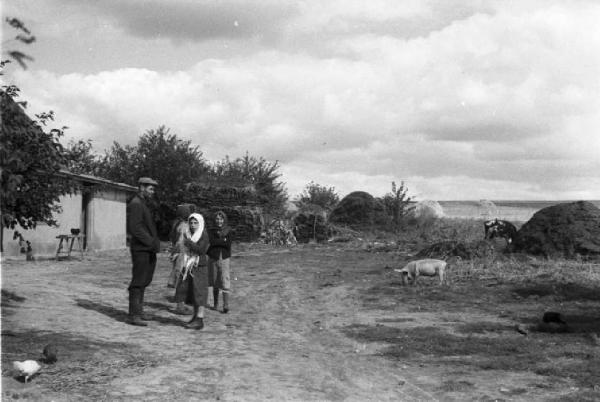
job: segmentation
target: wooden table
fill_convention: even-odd
[[[67,234],[55,236],[59,241],[58,247],[56,253],[56,257],[57,261],[60,257],[65,257],[70,258],[76,239],[77,241],[77,247],[75,251],[80,251],[81,260],[83,260],[83,240],[86,236],[81,234],[77,235]],[[64,246],[62,245],[64,241]]]

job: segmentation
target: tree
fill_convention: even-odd
[[[0,157],[2,168],[2,184],[1,197],[3,226],[13,228],[18,224],[24,229],[35,228],[38,221],[54,225],[53,213],[61,210],[56,203],[61,195],[74,192],[77,184],[68,179],[60,177],[58,173],[68,163],[59,140],[63,132],[54,128],[45,134],[41,126],[54,117],[52,113],[36,115],[41,121],[31,120],[17,103],[5,91],[0,91],[0,98],[2,117],[2,140],[0,146]]]
[[[191,182],[208,173],[209,167],[203,159],[203,155],[197,146],[192,146],[190,140],[181,140],[176,134],[171,134],[169,129],[164,126],[160,126],[155,130],[148,130],[140,137],[136,146],[122,146],[114,141],[112,148],[106,152],[96,171],[103,177],[112,180],[136,185],[138,178],[144,176],[152,177],[158,181],[157,196],[161,201],[174,206],[179,201],[177,197],[187,183]]]
[[[317,206],[327,213],[331,212],[338,203],[340,199],[338,194],[336,192],[334,187],[325,187],[312,181],[306,185],[298,200],[298,205],[300,209],[313,208]]]
[[[398,188],[395,182],[392,182],[392,191],[384,196],[381,200],[385,208],[386,212],[391,219],[393,226],[396,227],[400,224],[402,220],[411,210],[411,197],[406,196],[408,190],[405,186],[403,181]]]
[[[28,29],[23,22],[16,18],[8,17],[4,20],[13,28],[19,32],[14,38],[3,43],[3,47],[6,48],[5,44],[14,41],[23,43],[27,45],[35,42],[36,38]],[[19,50],[13,49],[6,50],[7,56],[13,60],[18,62],[23,69],[27,69],[27,65],[26,61],[33,61],[33,58]],[[2,61],[2,67],[6,63],[6,59]]]
[[[93,152],[92,147],[92,140],[75,140],[71,139],[65,148],[64,153],[67,160],[67,169],[72,173],[93,175],[98,176],[101,168],[101,157]]]
[[[258,157],[249,156],[247,152],[244,157],[232,160],[228,157],[221,161],[214,164],[211,174],[213,180],[225,186],[229,185],[238,186],[253,186],[255,190],[256,196],[255,202],[272,214],[276,215],[283,212],[285,203],[288,198],[284,183],[279,181],[281,175],[278,171],[279,165],[278,161],[274,162],[269,162],[262,157]]]
[[[191,141],[181,139],[164,126],[160,126],[156,129],[147,130],[139,139],[136,146],[121,146],[116,140],[111,147],[99,161],[95,172],[100,176],[115,181],[136,185],[139,177],[147,176],[157,180],[160,184],[157,188],[154,208],[159,222],[159,231],[163,237],[169,231],[170,221],[174,216],[177,205],[185,201],[183,195],[187,184],[207,175],[210,168],[203,159],[203,155],[197,146],[192,146]]]
[[[53,213],[61,211],[57,202],[61,195],[74,192],[79,187],[76,183],[57,174],[68,163],[59,140],[66,128],[52,129],[46,133],[43,127],[55,118],[52,111],[36,115],[37,120],[32,120],[24,111],[28,102],[17,100],[20,90],[16,85],[4,85],[0,91],[0,102],[2,137],[0,144],[1,177],[2,179],[0,199],[2,208],[1,223],[4,227],[14,228],[18,225],[25,229],[35,228],[39,221],[54,225]],[[21,32],[15,39],[27,44],[32,43],[35,39],[20,20],[13,18],[6,18],[9,25]],[[17,50],[9,50],[7,56],[15,60],[25,69],[25,60],[32,60],[32,58]],[[1,75],[10,59],[0,62]]]

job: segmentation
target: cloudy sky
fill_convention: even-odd
[[[31,112],[55,110],[58,125],[68,125],[67,138],[92,139],[95,151],[102,152],[114,142],[133,145],[144,131],[164,125],[181,138],[192,140],[210,161],[248,154],[279,162],[290,197],[299,194],[309,181],[336,188],[341,196],[359,189],[379,197],[390,190],[392,181],[404,181],[416,199],[457,200],[498,199],[600,199],[600,1],[385,0],[263,0],[259,1],[223,0],[3,0],[2,15],[20,18],[38,39],[26,48],[11,39],[16,33],[3,24],[3,50],[18,46],[36,59],[26,72],[11,64],[4,79],[17,82]]]

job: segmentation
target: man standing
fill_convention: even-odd
[[[132,325],[147,326],[144,321],[143,310],[143,302],[145,289],[152,281],[157,259],[156,255],[160,250],[160,243],[152,212],[148,206],[155,192],[155,188],[158,184],[154,179],[143,177],[138,180],[139,191],[127,205],[127,230],[130,235],[130,248],[132,259],[132,279],[128,288],[129,292],[129,316],[127,322]]]

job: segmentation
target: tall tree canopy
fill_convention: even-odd
[[[228,157],[221,161],[214,164],[212,171],[212,178],[224,186],[231,185],[250,185],[254,187],[256,194],[256,203],[261,206],[267,211],[274,214],[283,212],[285,203],[288,197],[284,182],[278,181],[281,176],[278,161],[274,162],[270,162],[261,157],[249,156],[247,152],[244,157],[237,158],[232,160]]]
[[[37,114],[39,121],[34,121],[27,116],[20,105],[3,89],[0,94],[2,141],[0,141],[0,157],[2,169],[1,201],[2,209],[2,225],[13,228],[18,225],[25,229],[34,228],[37,222],[44,222],[54,224],[53,213],[61,210],[57,203],[61,195],[75,191],[76,183],[59,175],[59,171],[67,164],[67,159],[63,153],[63,148],[59,141],[63,130],[54,129],[44,133],[42,126],[54,117],[52,113]]]
[[[144,176],[151,177],[159,182],[156,194],[159,205],[162,225],[162,231],[167,230],[168,222],[173,216],[176,206],[185,201],[181,199],[186,184],[206,175],[210,169],[197,146],[192,146],[191,141],[181,139],[164,126],[160,127],[146,131],[139,139],[137,145],[133,146],[129,145],[123,146],[115,141],[110,149],[106,151],[104,157],[99,161],[95,171],[97,175],[114,181],[137,185],[138,178]]]

